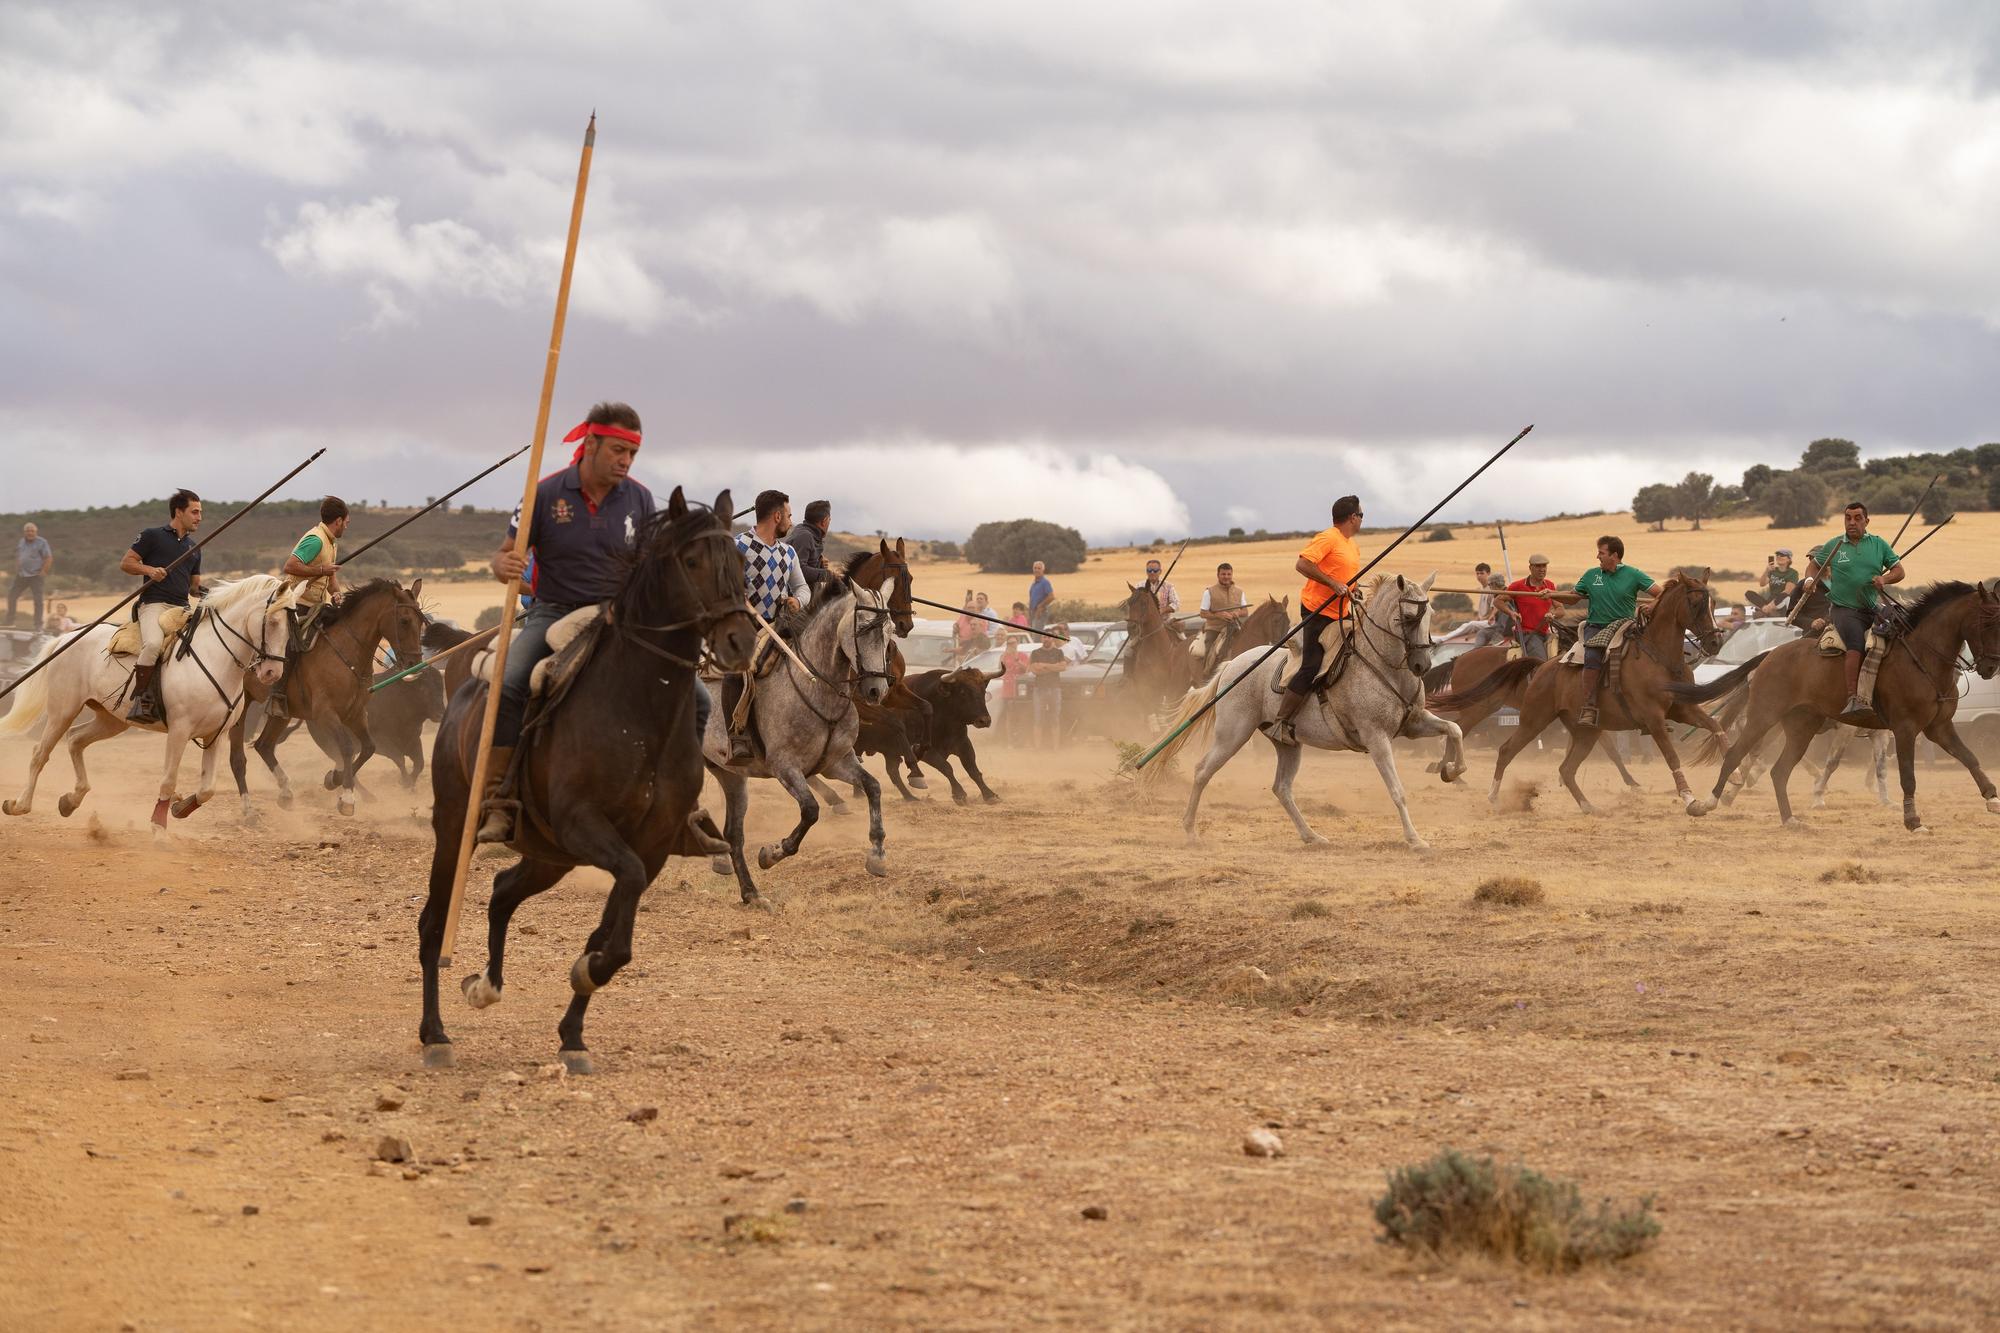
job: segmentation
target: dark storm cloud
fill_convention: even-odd
[[[1353,477],[1373,487],[1376,517],[1410,514],[1463,463],[1533,419],[1543,470],[1527,488],[1497,477],[1458,505],[1467,515],[1620,505],[1637,483],[1698,464],[1727,477],[1832,431],[1876,448],[1953,447],[1994,436],[1991,370],[2000,348],[2000,254],[1986,236],[2000,198],[1993,13],[1981,6],[1466,6],[1440,18],[1398,7],[1015,4],[593,5],[587,24],[552,6],[61,6],[0,13],[0,508],[157,494],[180,482],[245,495],[318,443],[330,448],[311,485],[396,500],[436,493],[524,438],[531,424],[582,112],[604,114],[557,406],[559,429],[595,397],[629,397],[647,417],[649,478],[832,495],[857,524],[941,535],[1036,508],[1101,538],[1311,523]],[[41,451],[50,433],[83,429],[89,451]]]

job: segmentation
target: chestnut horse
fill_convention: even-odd
[[[1508,662],[1508,645],[1492,644],[1471,649],[1434,669],[1426,678],[1426,687],[1439,693],[1468,691]],[[1518,706],[1527,678],[1524,673],[1517,687],[1505,695],[1491,695],[1483,702],[1453,716],[1462,729],[1468,731],[1503,706]],[[1625,766],[1610,736],[1600,732],[1596,746],[1614,765],[1627,788],[1636,791],[1642,787]]]
[[[1431,709],[1455,715],[1502,695],[1518,698],[1520,725],[1499,749],[1488,800],[1497,809],[1502,776],[1513,759],[1559,716],[1571,735],[1559,772],[1582,812],[1596,812],[1574,780],[1583,758],[1604,730],[1641,730],[1651,736],[1666,761],[1685,809],[1691,814],[1706,813],[1686,779],[1667,724],[1670,719],[1721,735],[1722,725],[1669,686],[1693,683],[1682,645],[1691,630],[1710,656],[1720,649],[1721,634],[1713,618],[1706,569],[1698,574],[1682,572],[1668,577],[1650,613],[1623,641],[1616,690],[1607,678],[1600,700],[1600,727],[1581,727],[1575,718],[1585,703],[1581,672],[1555,659],[1541,662],[1525,659],[1505,663],[1462,694],[1450,690],[1429,700]]]
[[[1128,637],[1124,647],[1125,677],[1141,710],[1155,713],[1172,701],[1179,699],[1205,675],[1177,625],[1164,613],[1151,587],[1129,584],[1124,613]]]
[[[1925,831],[1915,800],[1915,740],[1922,734],[1961,762],[1971,774],[1988,810],[2000,815],[2000,794],[1954,726],[1960,668],[1966,651],[1981,678],[1991,679],[2000,669],[2000,595],[1993,586],[1951,581],[1932,585],[1910,606],[1908,630],[1893,639],[1880,665],[1874,696],[1875,719],[1893,733],[1903,793],[1904,825],[1911,832]],[[1808,636],[1765,653],[1708,685],[1675,687],[1672,692],[1685,701],[1699,703],[1721,698],[1749,684],[1745,724],[1727,748],[1713,794],[1702,806],[1714,809],[1729,778],[1774,725],[1783,722],[1787,740],[1770,773],[1781,819],[1788,826],[1799,822],[1792,813],[1786,788],[1789,774],[1825,721],[1839,715],[1847,697],[1841,660],[1820,656],[1815,638]]]
[[[1234,656],[1249,650],[1278,643],[1290,629],[1289,598],[1280,599],[1267,596],[1266,600],[1216,640],[1213,653],[1200,661],[1199,678],[1205,682]],[[1200,654],[1205,638],[1197,636],[1191,643],[1189,653]]]

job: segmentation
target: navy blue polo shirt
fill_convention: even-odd
[[[183,537],[170,524],[142,530],[131,546],[142,562],[153,567],[167,568],[186,551],[195,550],[198,544],[192,534]],[[162,603],[173,606],[186,606],[189,602],[192,579],[200,570],[201,557],[198,551],[170,572],[164,580],[145,583],[138,599],[140,603]]]
[[[593,507],[581,489],[579,465],[573,465],[538,482],[530,545],[535,565],[531,590],[536,600],[559,605],[583,605],[607,600],[617,593],[628,569],[622,557],[637,550],[640,534],[656,507],[651,491],[629,476]],[[518,537],[520,512],[518,506],[508,528],[509,538]]]

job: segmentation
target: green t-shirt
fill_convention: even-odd
[[[1606,624],[1635,616],[1637,596],[1651,587],[1653,582],[1650,576],[1633,566],[1623,564],[1608,574],[1600,566],[1592,568],[1577,580],[1576,590],[1588,598],[1587,624]]]
[[[1857,542],[1849,542],[1843,533],[1812,552],[1812,560],[1821,566],[1828,596],[1834,605],[1865,611],[1874,610],[1880,595],[1871,581],[1900,561],[1887,540],[1870,533]]]
[[[1766,581],[1769,586],[1774,589],[1797,583],[1800,577],[1797,570],[1790,567],[1780,568],[1773,566],[1766,571]]]
[[[293,556],[302,563],[311,564],[318,558],[323,548],[323,543],[318,534],[309,532],[300,541],[294,549]]]

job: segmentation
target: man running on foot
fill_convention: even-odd
[[[1618,535],[1600,536],[1596,546],[1598,564],[1578,579],[1573,592],[1549,592],[1548,600],[1567,604],[1587,600],[1588,608],[1581,636],[1585,645],[1583,679],[1585,703],[1578,713],[1577,726],[1595,728],[1599,726],[1598,697],[1605,660],[1605,632],[1616,622],[1636,617],[1638,596],[1658,597],[1662,587],[1637,568],[1623,563],[1624,544]]]
[[[1306,580],[1301,595],[1302,628],[1298,632],[1302,642],[1302,660],[1298,670],[1286,685],[1277,717],[1259,728],[1278,745],[1298,745],[1293,720],[1303,706],[1323,663],[1322,633],[1328,626],[1348,616],[1350,581],[1362,565],[1355,537],[1364,521],[1360,500],[1351,494],[1335,501],[1331,510],[1332,526],[1318,534],[1302,551],[1294,567]]]
[[[596,404],[564,442],[581,441],[569,466],[542,479],[536,489],[528,552],[516,548],[521,514],[517,508],[505,539],[489,563],[495,578],[506,584],[520,577],[531,551],[534,562],[533,604],[523,615],[509,651],[500,694],[479,843],[510,841],[519,802],[506,797],[535,665],[551,654],[546,639],[551,625],[577,609],[609,600],[621,587],[644,528],[657,509],[651,491],[628,474],[641,444],[641,421],[635,410],[621,402]],[[694,690],[697,737],[705,725],[711,704],[698,676]]]
[[[187,608],[191,594],[200,590],[200,554],[193,534],[202,521],[201,499],[192,490],[180,489],[170,497],[170,521],[165,525],[143,530],[121,559],[120,572],[148,579],[135,610],[141,638],[132,703],[126,720],[141,724],[159,724],[162,720],[156,675],[165,640],[159,619],[168,608]]]
[[[1859,501],[1848,504],[1843,513],[1845,532],[1814,550],[1809,556],[1804,585],[1810,585],[1823,576],[1831,608],[1831,620],[1845,648],[1845,681],[1848,698],[1839,720],[1851,723],[1872,718],[1871,710],[1858,699],[1858,683],[1866,647],[1866,638],[1883,588],[1903,580],[1905,572],[1899,557],[1885,540],[1868,532],[1869,513]]]
[[[329,604],[337,604],[340,596],[336,548],[349,523],[349,509],[339,497],[327,496],[320,502],[320,522],[305,533],[287,557],[282,568],[288,587],[300,587],[295,606],[293,635],[289,636],[286,671],[266,700],[266,716],[281,719],[290,717],[287,689],[291,660],[310,646],[313,629]]]

